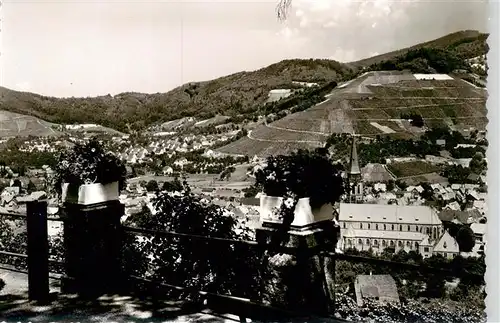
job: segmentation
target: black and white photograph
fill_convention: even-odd
[[[498,50],[492,46],[492,12],[500,5],[486,0],[252,0],[177,0],[5,0],[0,10],[0,322],[243,322],[480,323],[500,321],[495,304],[499,287],[487,279],[498,276],[498,265],[492,268],[490,254],[498,254],[496,216],[490,211],[497,198],[492,193],[492,158],[488,146],[499,146],[489,132],[497,126],[488,111],[492,109],[490,79],[498,64]]]

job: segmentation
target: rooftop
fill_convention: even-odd
[[[409,206],[393,205],[371,204],[360,204],[340,203],[339,212],[339,221],[363,222],[380,223],[414,224],[421,225],[433,225],[442,224],[435,210],[427,206]]]

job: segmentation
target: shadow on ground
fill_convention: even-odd
[[[163,301],[151,298],[141,298],[130,296],[103,296],[96,300],[87,300],[71,295],[59,295],[52,292],[50,305],[40,305],[34,302],[29,302],[27,294],[13,295],[0,295],[0,316],[3,320],[39,322],[76,321],[97,322],[110,321],[157,322],[167,321],[172,322],[223,322],[223,318],[200,312],[202,307],[181,301]],[[225,321],[234,321],[230,319]]]

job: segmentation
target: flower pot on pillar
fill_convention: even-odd
[[[118,181],[106,184],[95,183],[91,184],[77,185],[66,183],[62,184],[62,190],[61,199],[63,203],[71,203],[81,205],[89,205],[119,200],[119,185]]]
[[[260,216],[262,228],[257,229],[256,238],[259,243],[273,246],[273,239],[281,231],[282,242],[279,247],[285,247],[287,251],[279,250],[270,250],[266,263],[266,272],[268,276],[264,279],[261,293],[262,301],[268,304],[289,309],[316,313],[322,315],[327,314],[333,305],[333,287],[332,280],[333,262],[321,254],[322,251],[334,251],[337,240],[336,227],[334,221],[334,209],[330,202],[316,207],[312,206],[309,198],[299,198],[294,209],[294,219],[289,227],[284,227],[283,221],[279,216],[279,210],[286,201],[281,197],[261,195],[260,200]]]
[[[309,228],[323,221],[329,221],[334,219],[334,210],[332,204],[324,204],[318,207],[311,207],[310,198],[299,198],[294,210],[294,219],[291,225],[292,228],[299,229]],[[260,198],[260,219],[264,226],[275,225],[279,225],[283,223],[283,220],[279,218],[278,211],[282,205],[284,199],[281,197],[269,196],[262,194]]]
[[[62,289],[63,293],[75,293],[90,296],[98,296],[104,294],[118,292],[122,284],[121,267],[121,230],[120,219],[124,214],[124,206],[114,197],[118,188],[99,184],[82,185],[73,190],[68,186],[66,198],[61,209],[64,220],[64,234],[66,270],[66,275],[63,280]]]
[[[334,212],[332,204],[338,201],[343,192],[343,182],[338,169],[329,158],[326,149],[318,149],[314,151],[299,150],[288,155],[270,156],[263,167],[255,172],[256,184],[265,193],[260,200],[260,217],[263,227],[256,229],[256,239],[267,251],[263,258],[264,266],[263,271],[268,277],[262,279],[260,298],[265,303],[293,311],[323,314],[327,314],[331,308],[333,295],[333,285],[328,277],[333,267],[329,258],[325,257],[323,251],[334,251],[337,239],[337,229],[334,220]],[[293,217],[293,221],[289,225],[280,218],[281,212]],[[284,201],[283,196],[291,197]]]
[[[126,169],[122,162],[115,156],[106,152],[97,139],[93,139],[83,145],[78,144],[73,148],[61,154],[55,169],[54,185],[62,201],[61,217],[65,218],[64,225],[64,234],[66,274],[62,281],[62,291],[66,293],[74,293],[95,296],[107,293],[116,293],[123,284],[121,269],[121,228],[120,219],[124,214],[124,205],[119,202],[119,187],[125,183]]]

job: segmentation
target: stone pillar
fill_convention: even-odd
[[[325,315],[333,310],[334,298],[334,264],[333,259],[322,256],[323,251],[335,251],[337,240],[337,232],[340,228],[332,221],[321,221],[305,227],[293,227],[283,233],[282,224],[272,224],[264,222],[262,228],[256,229],[256,238],[258,243],[268,245],[277,233],[282,238],[279,247],[273,247],[264,257],[264,265],[261,293],[261,300],[268,305],[284,308],[288,310],[319,315]]]
[[[78,294],[91,297],[120,292],[120,288],[123,284],[123,276],[121,272],[121,226],[120,219],[124,212],[124,205],[115,200],[91,205],[82,205],[71,203],[65,203],[61,212],[64,220],[65,267],[66,273],[62,280],[61,292],[71,294]]]

